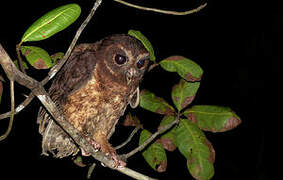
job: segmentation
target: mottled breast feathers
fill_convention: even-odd
[[[140,41],[130,36],[122,34],[107,37],[95,43],[87,44],[81,44],[76,46],[70,57],[64,66],[55,78],[49,90],[50,96],[64,114],[67,120],[84,135],[90,136],[94,141],[98,143],[102,151],[115,156],[116,152],[108,142],[108,140],[115,130],[115,125],[129,103],[133,107],[137,106],[139,93],[139,84],[147,68],[149,61],[149,54]],[[39,131],[43,135],[42,148],[43,154],[47,155],[49,151],[56,157],[63,157],[76,154],[78,152],[78,148],[71,138],[53,121],[51,116],[46,112],[44,108],[41,108],[38,115]]]

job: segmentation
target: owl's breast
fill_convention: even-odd
[[[103,131],[107,136],[111,132],[117,121],[124,113],[124,111],[128,103],[127,96],[127,90],[122,86],[116,85],[112,83],[113,86],[105,86],[105,84],[101,84],[95,77],[93,77],[82,87],[68,96],[66,102],[63,106],[64,115],[69,122],[76,128],[80,131],[87,135],[93,136],[91,135],[99,129]]]

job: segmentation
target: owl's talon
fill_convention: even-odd
[[[90,141],[90,143],[94,148],[94,152],[98,152],[100,150],[101,146],[101,145],[94,140],[88,137],[86,139],[89,143]],[[87,152],[82,148],[81,147],[81,152],[83,156],[89,156],[91,155]]]
[[[123,167],[127,166],[126,165],[126,162],[122,161],[118,156],[116,153],[112,153],[111,158],[113,159],[114,163],[114,168]]]

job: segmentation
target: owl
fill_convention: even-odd
[[[52,99],[68,121],[84,136],[89,137],[88,139],[93,146],[112,158],[118,165],[122,162],[118,157],[114,149],[108,141],[115,130],[115,126],[120,117],[123,115],[128,104],[134,109],[139,103],[139,84],[148,66],[149,60],[149,53],[140,41],[128,35],[122,34],[117,34],[105,38],[95,43],[83,44],[77,45],[74,49],[67,62],[55,78],[49,90],[49,93]],[[59,127],[48,112],[44,108],[40,108],[38,115],[37,122],[39,125],[39,131],[42,136],[42,154],[47,155],[52,154],[54,157],[61,158],[72,155],[76,155],[80,150],[71,137]],[[87,153],[82,150],[83,154]]]

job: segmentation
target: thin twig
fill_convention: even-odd
[[[117,150],[123,147],[128,143],[130,142],[133,137],[138,131],[140,128],[141,127],[135,127],[135,128],[131,133],[129,137],[128,137],[126,141],[119,145],[115,147],[115,150]]]
[[[11,102],[11,114],[8,127],[7,131],[1,136],[0,137],[0,141],[1,141],[7,138],[7,137],[10,133],[12,128],[14,117],[15,107],[14,92],[14,80],[10,80],[10,86]]]
[[[30,93],[26,99],[20,104],[15,108],[14,115],[18,114],[20,112],[32,101],[35,96],[31,93]],[[1,114],[0,115],[0,120],[10,117],[11,113],[11,111]]]
[[[151,137],[147,139],[144,143],[136,148],[130,152],[126,154],[122,155],[122,157],[126,158],[126,159],[130,157],[138,152],[142,150],[149,144],[159,135],[171,128],[175,125],[179,123],[179,116],[177,116],[174,121],[167,125],[158,129],[158,131],[151,135]]]
[[[20,48],[21,44],[17,44],[19,45],[16,45],[16,51],[18,59],[17,60],[19,67],[22,72],[26,74],[25,68],[24,67],[22,57],[21,59]]]
[[[196,8],[191,10],[181,12],[175,11],[164,10],[155,8],[152,8],[141,6],[134,4],[126,2],[122,0],[114,0],[114,1],[125,5],[131,7],[138,9],[144,10],[147,11],[151,11],[165,14],[176,15],[186,15],[198,12],[199,11],[204,8],[207,4],[208,3],[203,4]]]
[[[148,73],[149,72],[153,69],[159,65],[159,63],[154,62],[154,64],[150,65],[148,69]]]
[[[157,180],[157,179],[149,177],[143,174],[137,172],[133,170],[126,167],[121,167],[117,168],[118,171],[129,176],[138,180]]]

